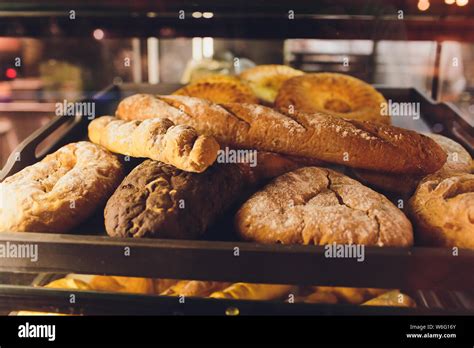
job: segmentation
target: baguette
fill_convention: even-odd
[[[127,122],[111,116],[103,116],[89,123],[89,137],[92,142],[103,146],[113,152],[136,157],[145,157],[172,165],[185,171],[201,173],[216,161],[219,145],[213,137],[198,135],[194,129],[185,125],[176,125],[168,119],[157,118],[143,121],[133,121]]]
[[[261,105],[229,103],[220,105],[201,99],[182,96],[158,96],[140,94],[124,98],[117,108],[116,116],[125,120],[144,119],[156,117],[166,117],[178,124],[185,124],[204,134],[214,135],[219,142],[237,148],[250,148],[318,159],[351,167],[393,173],[430,174],[441,168],[446,160],[446,153],[431,139],[416,132],[392,126],[362,121],[343,119],[319,113],[312,114],[296,113],[289,115]]]

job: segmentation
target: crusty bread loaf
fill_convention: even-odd
[[[267,107],[253,104],[239,104],[235,103],[218,105],[202,99],[180,96],[156,96],[139,94],[125,98],[118,106],[116,114],[119,118],[127,120],[152,118],[157,116],[166,117],[178,124],[185,124],[193,127],[201,133],[214,135],[220,143],[236,148],[248,148],[319,159],[352,167],[369,169],[377,171],[400,173],[427,174],[439,170],[446,160],[446,154],[432,139],[412,131],[391,126],[353,120],[348,120],[321,114],[311,114],[294,113],[291,117]]]
[[[174,125],[172,121],[164,118],[157,118],[140,121],[133,121],[127,122],[111,116],[104,116],[92,121],[89,125],[89,137],[92,142],[103,146],[113,152],[136,157],[145,157],[173,165],[181,170],[193,172],[203,172],[216,160],[219,145],[212,136],[198,135],[193,128],[185,125]]]
[[[381,115],[382,105],[386,105],[387,102],[381,93],[371,86],[363,81],[348,75],[337,73],[312,73],[294,77],[285,81],[280,89],[275,101],[276,108],[285,109],[292,108],[293,110],[311,114],[313,113],[320,112],[344,118],[365,121],[369,121],[390,124],[390,119],[389,115]]]
[[[382,195],[364,186],[358,182],[332,170],[315,167],[305,167],[280,176],[251,197],[238,211],[235,218],[236,231],[245,240],[263,243],[304,244],[324,245],[333,243],[342,244],[357,244],[379,246],[410,246],[413,242],[413,234],[411,224],[404,214]]]
[[[106,231],[112,237],[146,237],[180,239],[197,239],[203,236],[207,229],[237,198],[244,184],[243,176],[237,165],[231,164],[216,164],[200,174],[181,171],[172,166],[156,161],[146,160],[135,168],[123,181],[107,203],[104,214]]]
[[[55,232],[59,233],[68,231],[88,218],[106,201],[118,185],[123,177],[123,171],[122,166],[117,157],[102,147],[88,142],[80,142],[67,145],[47,156],[41,161],[24,169],[0,183],[0,232]]]
[[[354,169],[353,172],[355,177],[363,183],[374,188],[390,192],[400,193],[404,195],[411,195],[416,189],[420,181],[423,179],[424,175],[413,175],[407,174],[397,175],[361,169]],[[447,154],[447,160],[443,166],[437,172],[449,173],[460,172],[468,173],[471,169],[472,158],[468,152],[458,143],[444,136],[436,134],[427,134],[427,136],[433,139]]]
[[[409,204],[410,214],[416,228],[416,238],[419,245],[453,247],[474,249],[474,174],[464,173],[453,173],[440,171],[441,172],[430,175],[423,179],[419,185]]]

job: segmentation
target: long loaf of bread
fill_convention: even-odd
[[[103,146],[113,152],[136,157],[144,157],[170,164],[182,170],[192,172],[203,172],[216,160],[218,151],[220,147],[214,137],[205,135],[200,135],[191,127],[183,124],[177,125],[165,118],[155,118],[142,121],[124,121],[111,116],[104,116],[90,122],[88,131],[90,140],[95,143]]]
[[[442,167],[446,160],[446,153],[430,138],[415,132],[388,125],[384,125],[361,121],[343,119],[320,113],[310,115],[301,113],[286,114],[261,105],[232,103],[218,104],[202,99],[183,96],[156,96],[144,94],[138,94],[123,99],[116,110],[116,116],[125,120],[141,120],[156,117],[166,117],[178,124],[185,124],[204,134],[214,135],[220,143],[239,148],[250,148],[318,159],[351,167],[368,169],[390,173],[401,173],[424,174],[431,173]]]

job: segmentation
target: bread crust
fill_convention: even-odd
[[[185,86],[174,92],[173,95],[181,95],[201,98],[209,100],[216,103],[231,103],[235,102],[240,103],[258,103],[259,99],[255,96],[250,88],[245,83],[235,80],[216,79],[216,81],[205,81],[193,83]]]
[[[360,121],[372,121],[386,124],[390,124],[390,119],[389,115],[383,116],[381,113],[382,104],[387,102],[383,95],[370,85],[361,80],[348,75],[336,73],[314,73],[293,77],[285,81],[281,87],[275,101],[275,107],[282,109],[287,109],[290,107],[297,111],[311,114],[312,113],[320,112],[343,118],[359,120]]]
[[[375,188],[391,192],[400,193],[404,195],[411,195],[416,189],[419,183],[423,179],[424,175],[396,175],[360,169],[355,169],[353,172],[356,178],[363,183]],[[469,173],[471,169],[472,158],[468,152],[458,143],[444,136],[436,134],[425,134],[435,141],[447,154],[447,162],[436,172],[451,173],[460,172]]]
[[[200,174],[185,172],[160,162],[147,160],[135,168],[123,181],[107,203],[104,213],[106,232],[113,237],[192,239],[200,238],[217,217],[222,213],[233,203],[244,184],[243,176],[238,167],[232,164],[217,164]]]
[[[53,232],[60,233],[69,231],[93,214],[107,199],[118,185],[123,177],[123,171],[122,166],[117,157],[100,146],[87,142],[79,142],[67,145],[47,156],[41,161],[24,169],[0,183],[0,231],[17,232]]]
[[[237,212],[235,220],[236,228],[241,237],[245,240],[263,243],[304,244],[324,245],[333,243],[342,244],[356,244],[380,246],[411,246],[413,242],[413,234],[411,224],[404,214],[382,195],[364,186],[358,182],[332,170],[315,167],[305,167],[280,176],[250,198]]]
[[[466,248],[474,249],[474,174],[462,173],[439,172],[426,177],[421,182],[409,203],[410,215],[416,228],[416,238],[420,245]]]
[[[272,103],[274,102],[280,88],[285,81],[292,77],[304,74],[302,71],[283,65],[269,64],[271,65],[260,65],[246,70],[239,75],[242,80],[247,81],[255,94],[262,100],[268,103]]]
[[[200,135],[190,126],[182,125],[176,125],[171,121],[165,118],[156,118],[139,121],[124,121],[111,116],[103,116],[92,121],[88,128],[88,134],[91,141],[104,147],[113,152],[136,157],[145,157],[173,165],[180,169],[192,172],[202,172],[215,162],[220,146],[212,136]]]
[[[392,173],[430,174],[440,169],[446,160],[446,153],[431,139],[416,132],[391,126],[361,121],[344,119],[318,113],[310,115],[296,112],[290,116],[262,105],[230,103],[220,105],[196,98],[180,96],[156,96],[140,94],[125,98],[119,105],[116,112],[117,117],[127,120],[148,118],[160,116],[168,118],[177,124],[187,124],[202,134],[213,134],[220,143],[236,148],[248,148],[316,159],[352,167]]]

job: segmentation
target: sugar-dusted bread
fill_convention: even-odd
[[[313,73],[294,77],[285,81],[280,89],[275,101],[275,107],[283,109],[287,109],[291,108],[296,111],[307,113],[312,113],[321,112],[344,118],[362,121],[369,121],[390,124],[390,119],[389,115],[382,115],[382,105],[387,103],[383,95],[370,85],[361,80],[348,75],[337,73]]]
[[[184,125],[176,125],[171,121],[165,118],[155,118],[142,121],[124,121],[111,116],[103,116],[92,121],[89,125],[88,134],[91,141],[104,147],[113,152],[136,157],[144,157],[170,164],[182,170],[193,172],[203,172],[216,160],[219,146],[213,136],[199,135],[192,127]]]
[[[411,246],[413,242],[413,235],[411,223],[400,210],[393,205],[386,197],[335,171],[316,167],[301,168],[278,177],[244,203],[236,214],[235,223],[239,235],[245,240],[264,243],[301,244],[325,245],[333,243],[344,244],[356,244],[380,246]]]
[[[410,215],[416,228],[416,241],[421,245],[466,248],[474,249],[474,174],[457,172],[453,173],[442,171],[423,178],[409,204]]]
[[[244,185],[243,175],[237,165],[231,164],[217,164],[208,168],[204,173],[192,173],[179,170],[172,166],[156,161],[146,160],[135,168],[122,182],[107,203],[104,214],[106,231],[110,236],[117,237],[187,239],[197,239],[203,236],[209,226],[234,202]]]
[[[233,103],[217,104],[202,99],[182,96],[158,96],[139,94],[125,98],[120,103],[116,112],[117,117],[125,120],[144,119],[155,117],[167,117],[177,124],[185,124],[195,128],[199,133],[214,135],[220,144],[236,148],[248,148],[316,159],[358,168],[394,173],[429,174],[441,168],[446,160],[446,153],[430,138],[413,131],[376,123],[345,119],[318,113],[314,114],[294,113],[290,116],[262,105]]]
[[[85,220],[97,210],[109,197],[123,178],[123,171],[122,166],[117,157],[102,147],[88,142],[80,142],[67,145],[47,156],[42,161],[27,167],[0,183],[0,232],[67,232]]]

